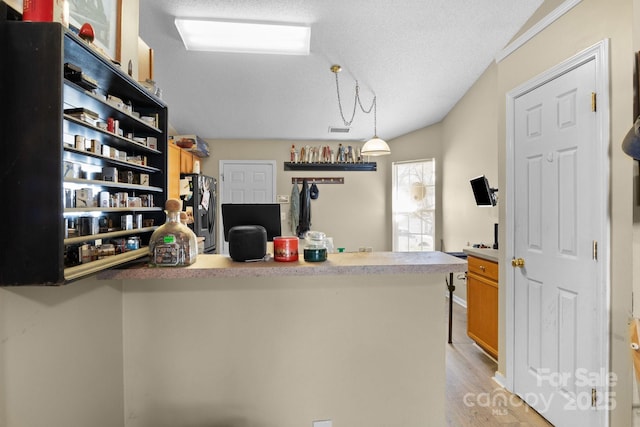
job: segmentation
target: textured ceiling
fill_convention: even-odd
[[[348,134],[328,133],[329,126],[344,127],[338,109],[334,75],[330,70],[331,64],[340,64],[344,70],[339,74],[344,112],[348,117],[353,109],[355,80],[359,81],[362,101],[367,108],[375,92],[377,99],[377,127],[379,136],[388,140],[440,121],[466,92],[543,1],[538,0],[182,0],[140,0],[140,35],[155,52],[154,77],[169,107],[170,124],[180,133],[195,133],[204,138],[223,139],[365,140],[373,135],[373,116],[358,111]],[[262,55],[185,51],[174,24],[174,17],[194,17],[302,23],[311,25],[311,54],[307,56]]]

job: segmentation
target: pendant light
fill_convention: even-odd
[[[339,110],[340,114],[345,126],[350,126],[354,119],[357,107],[358,105],[363,113],[368,114],[373,110],[374,118],[374,136],[364,144],[361,150],[361,154],[364,156],[377,156],[390,154],[390,149],[387,143],[382,139],[377,136],[377,97],[374,95],[371,105],[368,109],[365,109],[359,95],[359,85],[356,79],[354,104],[350,120],[345,119],[342,107],[339,86],[338,73],[342,70],[340,65],[332,65],[330,69],[335,74],[336,87]]]

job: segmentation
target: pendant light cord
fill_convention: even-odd
[[[360,90],[359,84],[356,79],[354,102],[353,108],[350,120],[346,120],[343,110],[341,100],[339,85],[338,73],[334,71],[336,83],[336,87],[339,110],[341,117],[345,126],[350,127],[355,117],[356,112],[356,108],[358,105],[364,114],[369,114],[373,108],[374,114],[374,135],[377,135],[377,131],[376,126],[377,119],[376,96],[374,95],[371,105],[368,109],[364,108],[359,94]]]

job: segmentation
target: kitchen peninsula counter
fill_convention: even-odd
[[[139,267],[116,269],[100,273],[100,277],[122,282],[125,409],[132,427],[189,425],[262,426],[295,427],[330,418],[335,426],[373,426],[392,425],[438,427],[445,425],[446,279],[450,272],[466,271],[466,261],[443,253],[357,253],[330,254],[326,262],[288,262],[238,263],[223,255],[199,255],[196,264],[185,268],[161,268]]]
[[[441,252],[356,252],[330,254],[325,262],[305,262],[301,253],[298,262],[276,262],[272,259],[268,261],[248,262],[235,262],[228,255],[199,254],[195,263],[187,267],[172,268],[168,267],[155,268],[138,265],[132,268],[114,269],[100,273],[100,278],[111,279],[175,279],[227,277],[263,277],[296,276],[383,274],[421,274],[466,272],[467,262]]]

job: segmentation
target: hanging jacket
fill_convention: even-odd
[[[300,208],[299,223],[297,233],[298,238],[304,238],[306,232],[310,230],[311,226],[311,203],[310,192],[308,183],[306,179],[303,179],[302,189],[300,193]]]
[[[293,235],[297,235],[299,222],[300,210],[300,192],[297,183],[294,183],[292,189],[290,199],[290,219],[291,231]]]

